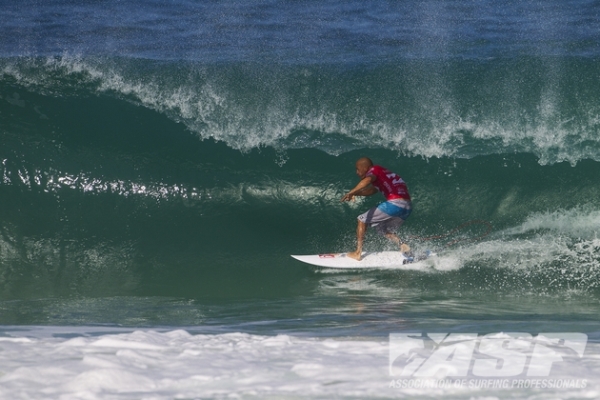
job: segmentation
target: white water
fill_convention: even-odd
[[[212,334],[190,334],[188,330],[134,330],[100,327],[22,327],[4,327],[0,339],[0,399],[132,399],[263,398],[412,398],[417,395],[450,398],[596,398],[600,395],[600,344],[588,341],[583,357],[562,361],[557,369],[561,374],[547,377],[557,382],[576,382],[579,387],[543,388],[481,388],[482,379],[464,387],[428,388],[402,388],[392,384],[399,378],[389,374],[389,338],[342,338],[328,339],[282,335],[263,336],[240,333]]]

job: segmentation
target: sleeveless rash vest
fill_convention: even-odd
[[[376,165],[367,170],[366,176],[374,176],[376,179],[371,183],[375,187],[385,196],[386,200],[403,199],[410,201],[411,200],[406,183],[403,180],[400,176],[380,166]]]

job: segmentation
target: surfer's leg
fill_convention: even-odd
[[[380,218],[381,222],[375,227],[378,232],[396,244],[402,253],[406,253],[410,251],[410,247],[397,236],[395,232],[400,228],[411,213],[412,209],[411,202],[403,199],[397,199],[384,202],[378,205],[379,215],[384,215]]]
[[[399,246],[400,250],[402,253],[406,253],[410,251],[410,246],[407,244],[402,242],[400,238],[394,233],[387,233],[386,232],[385,237],[392,241],[397,245]]]
[[[365,235],[367,226],[365,222],[358,220],[357,231],[356,230],[357,236],[357,249],[353,252],[347,253],[347,256],[360,261],[361,260],[362,250]]]
[[[397,229],[401,227],[404,222],[404,220],[400,218],[394,218],[392,217],[387,220],[380,223],[375,228],[378,232],[396,244],[399,248],[401,252],[406,253],[410,251],[410,246],[409,246],[401,240],[395,232]]]
[[[368,226],[373,224],[373,220],[377,214],[382,214],[377,212],[377,207],[374,207],[357,217],[358,223],[356,232],[357,238],[357,246],[356,250],[347,254],[348,257],[355,259],[360,261],[362,257],[362,250],[365,234]]]

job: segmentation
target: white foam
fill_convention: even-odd
[[[588,342],[583,360],[563,361],[570,364],[560,369],[565,375],[561,379],[586,379],[585,388],[530,390],[517,389],[493,390],[470,388],[400,388],[391,384],[395,378],[389,375],[389,338],[331,338],[325,339],[284,335],[266,336],[237,333],[193,335],[184,330],[161,331],[74,327],[12,327],[4,330],[5,339],[0,342],[0,398],[110,399],[234,398],[341,398],[389,398],[418,396],[445,397],[483,396],[512,397],[527,394],[535,394],[553,397],[594,397],[600,390],[596,371],[600,368],[600,344]],[[61,336],[81,335],[70,339]]]
[[[472,243],[465,242],[445,249],[436,249],[437,256],[426,260],[431,266],[431,271],[449,271],[458,269],[469,263],[482,263],[487,265],[516,270],[545,273],[557,268],[563,269],[563,278],[569,277],[571,283],[582,284],[581,288],[586,289],[598,286],[592,281],[600,275],[600,258],[598,251],[600,247],[600,212],[590,207],[583,206],[575,208],[529,214],[522,223],[499,231],[492,232],[480,241]]]
[[[544,230],[574,237],[590,239],[595,238],[600,230],[600,211],[594,209],[590,207],[578,207],[567,210],[563,209],[550,212],[536,213],[530,214],[521,225],[506,231],[509,234],[521,234],[534,231]]]
[[[310,202],[314,203],[325,202],[339,208],[347,207],[358,209],[365,200],[361,199],[343,204],[338,201],[345,193],[339,188],[334,186],[300,185],[280,180],[265,181],[260,184],[242,183],[229,185],[225,187],[208,187],[200,188],[179,183],[169,184],[153,181],[142,182],[131,180],[105,180],[90,176],[84,172],[73,174],[52,168],[45,171],[38,169],[30,170],[22,166],[13,173],[6,165],[7,158],[0,165],[0,174],[5,185],[23,185],[30,188],[34,186],[39,187],[44,182],[43,190],[47,193],[57,193],[64,189],[69,189],[87,193],[97,194],[106,193],[117,194],[124,197],[143,197],[159,201],[183,201],[187,206],[196,202],[222,204],[226,202],[243,202],[246,196],[265,201],[282,200],[288,202]]]
[[[255,101],[243,102],[227,80],[209,76],[207,72],[190,69],[187,77],[176,80],[159,72],[141,74],[128,65],[109,60],[91,59],[65,54],[61,57],[48,58],[40,67],[44,73],[26,64],[2,64],[2,73],[14,78],[22,85],[47,88],[65,83],[53,83],[50,77],[56,75],[83,80],[78,86],[91,85],[98,93],[109,93],[165,115],[176,122],[180,122],[203,139],[212,138],[224,142],[232,148],[244,151],[269,146],[279,149],[300,148],[317,148],[336,155],[362,147],[379,147],[428,158],[435,157],[473,157],[479,155],[518,152],[535,154],[542,165],[567,161],[574,165],[584,159],[600,160],[596,130],[599,110],[595,104],[585,105],[584,115],[578,120],[563,117],[556,103],[559,96],[552,87],[546,89],[538,100],[538,112],[524,117],[521,108],[507,109],[504,118],[492,116],[478,118],[463,116],[448,93],[449,88],[439,88],[440,82],[404,95],[409,96],[422,112],[419,116],[397,120],[385,115],[393,112],[369,115],[359,107],[348,106],[353,112],[338,110],[335,105],[315,94],[310,100],[319,105],[304,105],[290,95],[276,78],[264,80]],[[5,99],[17,105],[24,104],[14,95]]]

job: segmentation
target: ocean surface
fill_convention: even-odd
[[[600,2],[591,0],[503,1],[472,0],[348,1],[131,1],[1,1],[0,30],[0,399],[216,399],[561,398],[597,398],[600,394]],[[339,199],[358,182],[353,163],[365,155],[404,177],[413,198],[413,212],[399,232],[417,254],[430,250],[435,257],[393,269],[337,270],[315,268],[294,260],[289,255],[346,252],[355,248],[356,216],[384,199],[380,194],[345,204]],[[436,371],[411,374],[399,346],[407,340],[438,343],[435,355],[422,356]],[[393,245],[369,230],[364,250],[394,250]],[[552,367],[533,374],[543,348]],[[496,364],[490,371],[479,368],[491,359]]]

